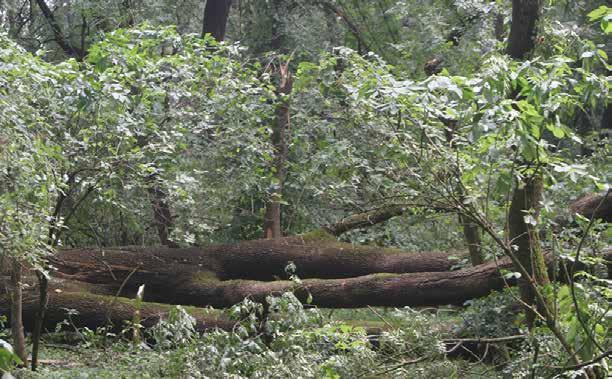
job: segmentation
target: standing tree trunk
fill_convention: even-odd
[[[531,307],[536,306],[535,292],[537,286],[548,284],[549,280],[544,264],[544,260],[536,228],[538,221],[543,188],[543,181],[541,175],[537,172],[518,183],[514,191],[508,217],[509,229],[509,235],[512,245],[518,246],[516,255],[520,263],[527,271],[531,278],[520,278],[519,283],[522,301],[528,306],[527,313],[527,323],[531,327],[536,317]],[[513,59],[521,59],[534,49],[535,43],[536,28],[541,12],[542,0],[513,0],[512,21],[508,43],[507,52]],[[540,308],[545,305],[539,304]]]
[[[11,301],[11,308],[10,312],[11,316],[11,331],[15,353],[22,360],[24,365],[27,365],[27,357],[23,321],[22,306],[23,302],[22,287],[22,268],[17,259],[13,259],[11,274],[11,287],[10,291]]]
[[[151,197],[150,199],[153,209],[154,223],[158,233],[158,236],[162,245],[170,247],[175,247],[179,246],[175,242],[171,241],[169,236],[173,227],[173,217],[167,199],[167,194],[162,189],[161,185],[156,178],[155,173],[147,178],[148,185],[147,190]]]
[[[459,219],[462,225],[464,237],[466,242],[468,246],[469,253],[472,266],[476,266],[484,263],[484,260],[481,248],[481,231],[477,224],[476,224],[466,217],[461,215],[460,214]]]
[[[542,0],[513,0],[512,13],[512,21],[510,35],[509,37],[507,51],[510,56],[516,59],[522,59],[528,53],[532,51],[535,45],[536,27],[541,12],[542,4]]]
[[[484,263],[484,261],[481,249],[481,232],[479,226],[467,217],[459,213],[458,219],[462,227],[465,241],[468,247],[470,255],[470,260],[473,267]],[[440,120],[446,127],[446,138],[451,148],[456,149],[456,138],[455,133],[458,128],[458,124],[457,120],[441,118]],[[463,203],[466,197],[465,189],[461,182],[461,168],[457,165],[455,174],[459,183],[456,187],[457,194],[461,202]],[[428,69],[426,64],[426,72],[432,68]]]
[[[281,223],[281,208],[282,192],[286,175],[286,163],[288,152],[288,133],[290,126],[290,119],[289,98],[292,88],[292,78],[289,70],[288,63],[281,63],[279,69],[280,83],[277,92],[280,102],[276,110],[276,114],[272,136],[272,141],[275,151],[273,170],[275,181],[276,183],[270,187],[266,207],[264,219],[264,237],[270,239],[274,239],[282,237]]]
[[[495,14],[494,23],[494,34],[497,40],[501,42],[503,41],[505,37],[504,24],[504,17],[502,13],[497,13]]]
[[[210,34],[219,42],[225,40],[226,27],[232,0],[207,0],[204,12],[203,22],[202,39],[206,34]]]
[[[523,302],[529,305],[535,304],[535,295],[533,285],[544,285],[550,282],[543,254],[541,248],[536,225],[539,216],[540,204],[542,199],[543,183],[541,177],[536,176],[526,179],[515,189],[509,213],[509,233],[512,245],[518,246],[516,255],[521,264],[528,272],[535,283],[529,283],[525,277],[518,281]],[[535,319],[535,315],[531,309],[527,309],[527,321],[530,326]]]

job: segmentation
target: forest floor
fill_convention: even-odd
[[[323,336],[326,341],[346,332],[350,334],[359,330],[367,331],[369,343],[365,360],[371,359],[371,370],[367,367],[345,367],[345,371],[337,373],[333,371],[306,367],[310,364],[321,367],[321,362],[309,356],[313,354],[307,350],[304,354],[310,362],[297,370],[293,367],[291,377],[341,378],[354,376],[346,372],[356,372],[355,377],[398,378],[408,377],[425,378],[453,377],[460,378],[487,378],[502,377],[495,372],[495,365],[486,359],[477,359],[473,356],[446,357],[441,354],[437,358],[427,359],[422,362],[410,363],[416,351],[427,354],[426,346],[440,342],[434,339],[454,336],[465,320],[460,307],[441,307],[408,311],[414,314],[398,324],[398,310],[393,308],[319,309],[319,314],[326,324],[330,323],[342,326],[334,332]],[[129,340],[81,329],[73,332],[50,333],[45,335],[40,354],[40,370],[36,373],[24,369],[16,373],[16,378],[136,378],[261,377],[289,377],[280,370],[275,372],[273,367],[257,368],[257,364],[266,365],[265,361],[256,363],[249,371],[242,369],[241,374],[217,371],[212,374],[189,372],[189,361],[193,356],[193,345],[197,341],[167,349],[157,349],[154,344],[149,347],[137,346]],[[378,345],[377,335],[392,330],[407,344],[398,352],[405,358],[399,359],[396,351],[391,351],[388,343]],[[354,359],[355,353],[352,346],[335,352],[332,360],[348,358],[343,364],[360,366],[363,362]],[[234,354],[233,359],[257,361],[268,352],[251,355],[242,353]],[[394,359],[398,362],[408,362],[404,368],[394,363]],[[399,369],[384,372],[395,367]],[[354,349],[365,348],[360,345]],[[335,346],[340,346],[336,339]]]

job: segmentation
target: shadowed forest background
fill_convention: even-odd
[[[7,378],[224,378],[604,378],[609,374],[611,221],[609,63],[612,11],[610,1],[476,0],[184,0],[0,0],[0,372]]]

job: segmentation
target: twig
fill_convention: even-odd
[[[418,363],[426,360],[430,357],[424,356],[413,360],[407,361],[401,363],[391,367],[383,371],[373,374],[372,377],[380,377],[388,373],[404,367],[410,365]]]
[[[525,335],[514,335],[510,336],[491,338],[476,338],[454,339],[446,339],[442,342],[449,343],[465,343],[469,342],[482,343],[494,343],[507,342],[524,339],[528,336]]]
[[[559,367],[554,367],[556,368],[563,372],[565,371],[581,369],[582,368],[593,364],[602,359],[611,357],[612,355],[612,349],[609,350],[603,353],[588,361],[575,365],[571,366]]]
[[[390,323],[381,315],[373,308],[369,305],[366,307],[373,313],[389,327],[393,329],[395,329],[395,327]]]
[[[131,277],[140,267],[140,265],[136,267],[135,267],[123,281],[120,286],[115,295],[109,304],[107,309],[106,318],[109,324],[111,323],[110,316],[110,312],[111,314],[112,307],[121,293],[124,287]]]
[[[595,209],[587,227],[580,241],[576,251],[576,256],[572,265],[572,271],[571,273],[572,277],[570,278],[570,274],[566,272],[566,274],[570,280],[570,290],[574,306],[576,310],[576,316],[582,328],[587,336],[599,350],[603,352],[605,349],[601,346],[593,335],[591,330],[587,324],[586,320],[583,319],[581,310],[578,303],[575,291],[575,287],[573,277],[577,264],[578,264],[582,247],[596,219],[595,215],[608,196],[612,191],[612,189],[609,189],[605,196],[601,200]]]

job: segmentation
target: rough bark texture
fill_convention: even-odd
[[[314,232],[306,235],[289,237],[275,240],[258,240],[229,245],[212,246],[204,248],[190,248],[176,249],[160,247],[148,248],[136,248],[77,249],[61,251],[50,261],[57,270],[55,275],[69,279],[96,283],[121,282],[134,270],[132,281],[147,285],[147,292],[153,292],[153,287],[180,281],[189,275],[198,274],[221,280],[244,279],[269,281],[285,276],[285,268],[290,261],[297,266],[296,274],[301,278],[346,278],[382,272],[399,273],[449,271],[455,263],[445,252],[406,252],[396,249],[354,245],[338,242],[331,236],[322,232]]]
[[[158,277],[156,287],[147,289],[140,311],[143,326],[148,327],[153,325],[172,308],[166,304],[178,304],[197,307],[212,306],[220,308],[228,307],[241,301],[246,297],[263,302],[266,296],[292,290],[303,302],[312,295],[312,304],[323,307],[346,308],[370,306],[423,306],[447,304],[461,304],[466,300],[487,295],[492,290],[503,289],[504,283],[494,262],[479,266],[457,271],[398,274],[375,274],[343,279],[308,279],[299,284],[291,281],[278,281],[268,282],[241,280],[220,281],[210,277],[185,274],[180,280],[166,281],[167,277]],[[137,310],[135,301],[125,297],[134,297],[129,292],[141,282],[136,274],[128,280],[115,281],[98,271],[79,281],[63,278],[59,274],[50,281],[48,310],[44,325],[48,330],[67,318],[67,309],[75,309],[79,314],[69,317],[76,326],[86,326],[92,329],[100,326],[111,325],[119,329],[125,326],[124,321],[132,320]],[[215,327],[230,329],[233,324],[220,313],[188,308],[189,312],[197,319],[199,331]],[[37,307],[37,289],[33,281],[24,299],[24,321],[27,328],[31,329]],[[0,312],[5,312],[9,305],[2,290],[0,297]],[[499,267],[508,269],[512,266],[508,260],[502,260]]]
[[[9,291],[10,295],[10,307],[11,329],[11,334],[16,355],[23,361],[24,365],[27,365],[27,357],[25,341],[25,337],[22,318],[23,318],[22,305],[22,268],[20,264],[16,259],[12,263],[10,287]]]
[[[542,196],[543,186],[542,178],[537,175],[523,179],[515,188],[509,213],[509,234],[512,244],[518,246],[516,253],[520,265],[524,267],[531,278],[521,278],[519,286],[523,303],[527,305],[526,313],[528,325],[532,325],[536,315],[530,307],[536,304],[535,286],[544,285],[550,282],[546,270],[536,227],[531,223],[526,222],[526,218],[529,214],[531,218],[537,225]],[[507,53],[514,59],[522,59],[533,50],[535,45],[536,29],[542,9],[542,0],[512,0],[512,20],[510,33],[508,41]],[[538,310],[543,311],[541,303]]]
[[[82,291],[86,285],[79,283],[66,284],[61,282],[53,281],[47,313],[43,327],[47,330],[54,330],[56,325],[67,319],[76,327],[87,327],[93,330],[103,326],[112,326],[116,332],[126,327],[126,322],[132,320],[136,311],[135,300],[120,297],[97,295]],[[203,331],[215,328],[230,330],[234,323],[217,311],[211,311],[190,307],[184,307],[196,320],[196,330]],[[166,318],[173,306],[165,304],[143,303],[140,307],[141,325],[146,328],[153,326],[161,319]],[[28,290],[23,302],[24,320],[24,325],[27,330],[32,330],[34,323],[34,316],[38,307],[36,294]],[[0,293],[0,314],[6,312],[6,299]],[[67,310],[75,310],[77,314],[69,315]]]
[[[270,239],[282,238],[281,219],[281,208],[282,194],[287,171],[286,164],[288,152],[288,133],[290,126],[290,110],[288,97],[292,90],[292,77],[289,71],[288,63],[282,63],[279,68],[279,86],[277,90],[277,94],[281,100],[280,104],[277,107],[275,120],[273,128],[272,141],[275,151],[273,167],[276,184],[270,188],[264,219],[264,237]]]
[[[399,205],[391,205],[376,209],[366,212],[353,215],[343,219],[337,223],[326,226],[325,228],[331,235],[338,236],[350,230],[371,226],[388,220],[394,217],[401,215],[406,211],[407,207]]]
[[[524,58],[526,54],[532,51],[535,45],[536,27],[540,16],[542,5],[542,0],[513,0],[512,13],[512,20],[510,34],[508,42],[507,53],[512,57],[516,59],[520,59]]]
[[[580,214],[589,219],[593,218],[600,219],[606,222],[612,222],[612,190],[609,190],[605,193],[601,194],[588,194],[583,196],[571,204],[570,207],[571,212]]]
[[[467,244],[470,257],[471,265],[476,266],[481,264],[485,262],[484,261],[481,249],[481,232],[479,227],[474,223],[466,217],[460,216],[459,219],[462,225],[464,237]]]
[[[541,206],[543,183],[541,177],[537,176],[524,179],[522,188],[518,186],[514,191],[509,213],[509,233],[512,245],[517,246],[516,255],[521,264],[527,271],[536,285],[544,285],[550,283],[536,226],[530,222],[526,222],[527,217],[537,223]],[[533,287],[526,278],[520,278],[519,287],[523,302],[530,305],[535,303],[535,295],[533,291]],[[534,322],[535,314],[527,309],[528,323]]]
[[[136,309],[133,299],[139,286],[146,285],[144,301],[141,310],[141,317],[145,326],[153,325],[171,309],[168,304],[226,307],[242,301],[246,296],[261,301],[267,295],[294,289],[300,299],[305,300],[312,294],[312,304],[327,307],[361,307],[369,305],[390,306],[422,306],[461,303],[465,300],[486,295],[493,289],[500,289],[505,285],[494,262],[458,271],[449,271],[454,261],[448,259],[448,253],[411,253],[398,250],[367,246],[357,246],[337,242],[334,237],[321,230],[305,235],[279,239],[250,241],[232,245],[180,249],[164,248],[126,248],[61,250],[52,260],[52,277],[45,295],[49,296],[49,308],[44,327],[49,329],[67,317],[66,309],[76,309],[80,315],[71,317],[75,325],[93,328],[110,323],[120,329],[124,321],[133,320]],[[38,288],[35,278],[27,277],[29,284],[24,300],[24,319],[27,328],[31,329],[38,302]],[[190,309],[196,316],[200,331],[214,326],[230,330],[233,324],[217,313],[204,313],[200,310]],[[284,276],[284,268],[290,260],[297,265],[297,274],[304,279],[301,284],[283,280],[274,280]],[[7,313],[11,307],[5,289],[10,285],[10,278],[0,277],[0,312]],[[509,260],[500,260],[500,268],[512,269]]]
[[[492,290],[503,288],[504,283],[495,264],[491,263],[468,269],[448,272],[431,272],[400,274],[377,274],[341,279],[305,279],[299,285],[289,281],[264,282],[239,280],[229,281],[197,280],[188,282],[180,287],[175,287],[170,295],[171,300],[196,306],[211,305],[215,307],[226,307],[237,303],[248,297],[262,302],[267,294],[280,294],[289,290],[294,290],[299,299],[305,302],[309,294],[313,297],[311,304],[322,307],[339,308],[350,308],[370,306],[422,306],[452,304],[460,304],[469,299],[485,296]],[[511,264],[504,260],[503,267],[510,268]],[[167,295],[162,295],[163,298],[155,298],[155,301],[164,301]]]
[[[223,41],[225,38],[226,27],[232,0],[207,0],[204,12],[202,37],[209,33],[218,41]]]
[[[157,230],[161,245],[172,247],[177,247],[178,245],[169,238],[171,232],[172,232],[174,221],[173,223],[174,218],[171,212],[166,193],[162,189],[161,183],[159,183],[154,174],[147,179],[147,190],[150,196],[150,200],[153,210],[153,218],[155,226]]]

